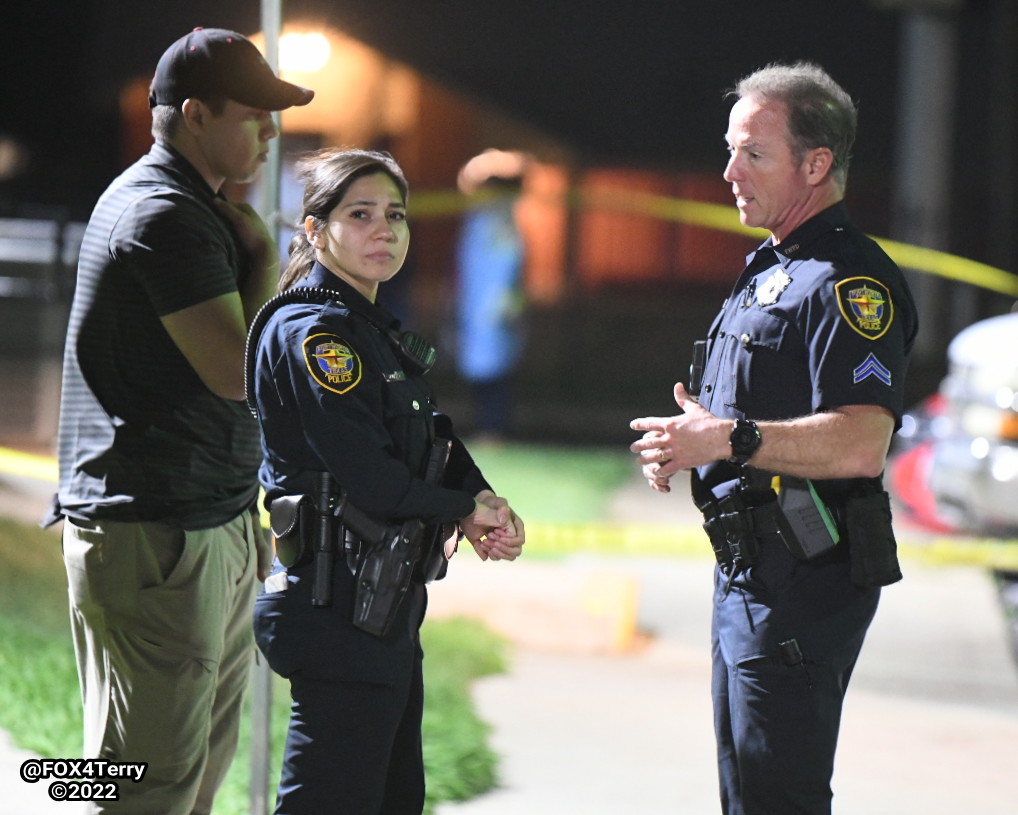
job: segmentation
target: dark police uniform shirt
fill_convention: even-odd
[[[112,519],[124,521],[165,521],[187,529],[210,528],[228,521],[257,501],[258,428],[243,402],[223,399],[209,391],[163,328],[159,318],[241,288],[248,270],[230,227],[215,208],[213,191],[190,163],[168,145],[159,144],[115,180],[96,204],[81,245],[77,283],[66,339],[59,439],[60,483],[53,519],[60,513],[76,519]]]
[[[747,266],[711,327],[699,403],[722,419],[786,420],[850,405],[876,405],[888,409],[899,422],[902,415],[906,366],[919,324],[911,292],[900,270],[878,245],[850,223],[841,201],[801,225],[777,247],[769,240],[747,258]],[[719,499],[732,490],[738,478],[737,467],[723,460],[697,469],[700,482]],[[832,500],[850,486],[852,480],[815,482],[819,493]]]
[[[266,323],[256,350],[254,392],[262,430],[264,460],[259,473],[269,503],[279,495],[311,492],[311,472],[328,469],[354,505],[376,518],[391,521],[418,517],[428,523],[460,520],[474,511],[473,495],[489,486],[456,436],[448,419],[435,411],[433,395],[425,379],[408,368],[383,329],[399,330],[398,320],[318,263],[299,285],[329,289],[336,294],[329,302],[294,302],[279,307]],[[425,484],[422,472],[435,434],[454,440],[443,486]]]
[[[268,504],[279,495],[311,493],[313,472],[328,469],[352,504],[379,520],[394,521],[417,517],[427,522],[456,521],[474,510],[473,496],[489,486],[456,436],[447,417],[434,413],[433,395],[425,379],[408,368],[383,329],[399,330],[398,321],[318,263],[299,286],[326,289],[334,295],[326,302],[294,302],[280,306],[266,322],[255,349],[253,391],[262,431],[264,460],[259,473]],[[417,633],[426,600],[425,586],[413,582],[386,637],[377,637],[353,627],[354,578],[341,558],[333,566],[331,606],[315,607],[312,603],[313,564],[281,571],[279,565],[256,602],[254,625],[256,641],[274,672],[323,681],[407,682],[422,655]],[[435,433],[454,442],[442,486],[426,484],[422,475]]]

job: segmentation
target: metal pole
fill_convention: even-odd
[[[898,239],[925,247],[946,249],[949,195],[950,147],[953,130],[953,112],[957,42],[956,22],[950,14],[922,8],[906,12],[902,25],[900,101],[901,114],[896,159],[895,232]],[[919,310],[926,322],[915,347],[915,357],[925,361],[941,358],[946,342],[958,327],[957,321],[971,321],[972,293],[966,289],[953,289],[950,310],[943,308],[944,282],[930,277],[909,274]]]
[[[281,152],[280,137],[270,141],[266,164],[261,175],[261,214],[270,229],[270,234],[275,236],[278,230],[280,190]],[[279,42],[282,23],[282,0],[261,0],[261,21],[265,44],[265,56],[268,63],[278,75],[279,69]],[[278,129],[280,125],[280,114],[277,112],[272,114]]]
[[[270,805],[269,792],[270,786],[269,771],[271,760],[271,671],[266,661],[258,653],[252,669],[251,686],[250,799],[250,811],[252,815],[267,815]],[[277,236],[280,189],[281,153],[280,138],[270,140],[267,161],[261,176],[261,190],[260,215],[268,227],[270,235]],[[282,0],[261,0],[261,23],[265,44],[265,58],[277,75],[279,70],[279,40],[282,23]],[[277,129],[280,125],[279,113],[273,113]]]

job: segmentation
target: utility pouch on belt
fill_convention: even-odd
[[[838,544],[840,537],[836,522],[810,480],[788,476],[775,476],[773,483],[777,496],[777,520],[778,532],[790,553],[798,559],[807,561],[829,552]]]
[[[441,524],[436,526],[430,526],[425,528],[422,556],[416,567],[414,576],[419,582],[428,583],[442,579],[447,575],[450,556],[446,551],[445,543],[458,533],[458,526],[454,524]],[[458,541],[452,541],[452,553],[458,548]]]
[[[712,549],[719,564],[726,569],[736,566],[747,569],[756,563],[758,552],[757,532],[752,508],[746,505],[738,494],[732,494],[702,509],[705,519],[703,526],[711,542]]]
[[[845,503],[846,526],[849,540],[851,567],[850,576],[853,583],[863,587],[875,587],[889,585],[902,579],[897,553],[896,542],[892,526],[889,497],[885,490],[850,498]]]
[[[311,496],[305,495],[280,496],[273,500],[270,509],[270,527],[274,537],[277,558],[284,567],[300,566],[311,562],[314,550],[313,532],[314,528],[314,508]]]

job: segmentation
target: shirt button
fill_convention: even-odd
[[[412,408],[416,411],[420,410],[420,405],[418,401],[413,399],[412,404]]]
[[[747,346],[750,342],[751,338],[749,334],[745,333],[740,336],[740,341],[743,346]]]
[[[713,386],[709,384],[705,386],[704,390],[708,393],[712,392]]]

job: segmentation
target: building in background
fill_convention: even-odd
[[[765,19],[739,30],[719,25],[709,2],[657,8],[652,18],[619,27],[616,13],[565,0],[549,0],[524,15],[519,5],[448,0],[439,16],[422,4],[288,0],[281,51],[284,77],[319,90],[314,104],[282,115],[286,155],[328,143],[383,148],[397,156],[410,178],[413,239],[407,273],[400,276],[399,309],[426,335],[440,337],[452,280],[455,234],[465,199],[454,190],[457,168],[486,146],[522,148],[535,157],[524,180],[518,220],[527,251],[523,285],[534,313],[532,348],[520,371],[521,429],[562,438],[567,410],[591,429],[591,439],[626,436],[625,421],[634,403],[667,410],[672,382],[686,377],[690,344],[706,330],[703,314],[714,312],[755,238],[686,221],[675,200],[719,205],[738,223],[728,187],[720,177],[726,155],[716,126],[728,82],[771,59],[818,58],[860,98],[867,139],[856,146],[847,201],[858,223],[871,234],[892,236],[900,62],[899,43],[907,15],[931,15],[954,31],[956,48],[955,149],[970,158],[988,132],[994,147],[1014,140],[1016,115],[985,100],[1014,88],[1018,13],[1011,0],[899,4],[889,9],[884,0],[831,6],[820,21],[797,13],[795,3],[778,1]],[[144,10],[123,0],[55,0],[64,12],[43,32],[26,4],[14,4],[4,34],[21,47],[0,49],[0,68],[9,117],[0,134],[0,167],[14,168],[0,183],[1,215],[59,223],[81,220],[111,176],[148,148],[147,87],[150,62],[168,36],[195,22],[193,4],[170,3]],[[1013,230],[1000,228],[1014,204],[996,193],[1017,183],[1015,160],[995,147],[993,162],[952,161],[948,249],[999,266],[1018,256]],[[252,33],[258,27],[257,2],[223,0],[196,22]],[[24,87],[22,52],[48,55],[33,68],[33,84],[63,95],[40,105]],[[911,378],[919,399],[943,373],[943,356],[935,354]],[[950,313],[924,316],[924,328],[944,347],[952,332]],[[644,365],[640,348],[670,348],[675,365],[663,372]],[[9,335],[25,342],[42,329],[17,325],[26,302],[0,304],[14,318]],[[447,400],[459,398],[451,361],[441,359],[435,371]],[[294,187],[283,182],[281,237],[297,209]],[[51,292],[65,291],[74,264],[50,264]],[[1007,308],[1002,298],[980,292],[976,312],[986,317]],[[46,325],[60,325],[60,303],[52,300]],[[0,268],[0,277],[24,277],[25,266]],[[750,0],[731,0],[733,17],[750,7]],[[14,346],[0,341],[0,357],[12,357]],[[954,299],[940,297],[947,313]]]

